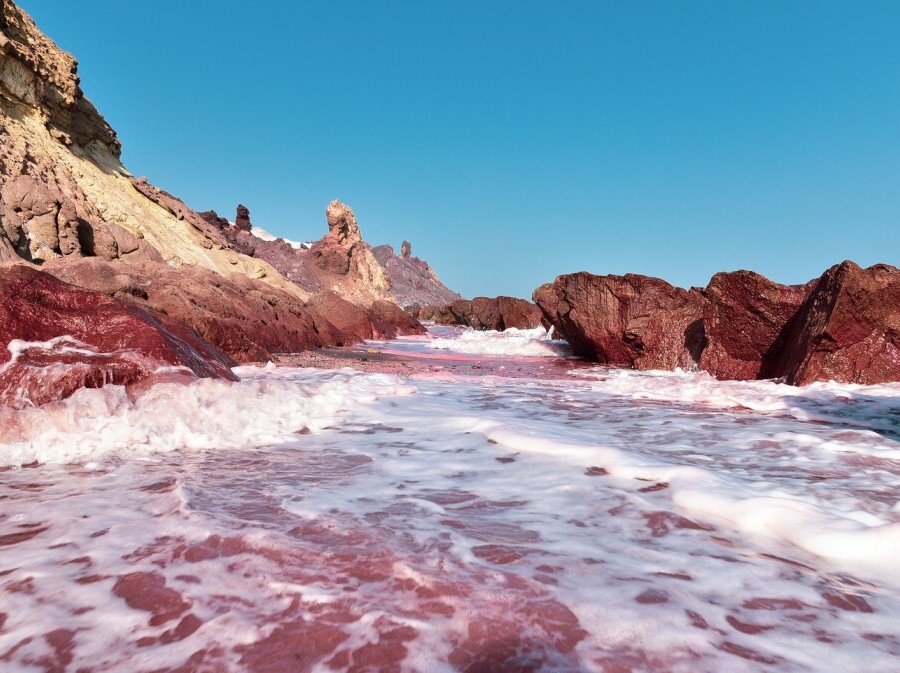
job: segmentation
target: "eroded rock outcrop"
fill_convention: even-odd
[[[99,293],[73,286],[24,263],[0,265],[0,342],[5,346],[0,353],[0,404],[16,407],[42,404],[67,397],[81,387],[97,388],[109,384],[131,385],[155,374],[161,367],[176,366],[195,377],[212,377],[237,380],[230,368],[235,361],[178,323],[153,316],[149,312]]]
[[[621,276],[600,276],[582,272],[558,277],[552,284],[543,285],[534,291],[533,298],[547,320],[571,345],[574,353],[600,363],[643,370],[658,369],[693,368],[699,359],[704,343],[703,330],[704,298],[698,293],[675,287],[660,279],[632,274]]]
[[[809,293],[813,283],[802,285],[780,285],[750,270],[715,274],[702,293],[707,302],[703,317],[704,331],[706,344],[698,363],[700,368],[721,379],[746,380],[781,377],[779,361],[795,316]]]
[[[545,317],[571,344],[575,353],[604,364],[641,369],[700,368],[721,379],[781,379],[796,385],[828,380],[868,384],[900,380],[900,269],[883,264],[864,269],[848,261],[830,268],[821,278],[803,285],[779,285],[754,272],[742,271],[716,274],[705,289],[681,290],[659,279],[642,276],[595,276],[584,272],[560,276],[554,282],[535,289],[534,298]]]
[[[900,269],[886,264],[880,264],[864,269],[849,260],[828,269],[813,285],[811,291],[796,316],[777,366],[777,375],[796,385],[832,380],[849,383],[872,384],[900,380]]]
[[[311,296],[309,307],[337,327],[343,334],[348,335],[348,343],[372,339],[390,339],[400,335],[418,334],[426,332],[423,326],[390,301],[375,301],[371,307],[365,308],[348,301],[333,291],[327,291]]]
[[[412,256],[412,248],[408,241],[403,241],[400,256],[396,255],[392,246],[386,245],[374,247],[372,251],[376,258],[387,271],[390,281],[392,293],[397,303],[404,307],[432,307],[443,306],[463,297],[446,287],[428,263],[419,258]]]
[[[540,309],[534,304],[525,300],[506,296],[496,297],[477,297],[471,300],[459,299],[441,306],[408,307],[407,311],[418,320],[430,320],[440,324],[451,324],[468,326],[478,330],[495,330],[500,331],[511,328],[524,329],[533,329],[542,326],[542,314]]]

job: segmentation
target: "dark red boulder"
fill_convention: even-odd
[[[699,361],[700,368],[720,379],[751,380],[778,376],[778,365],[786,339],[794,318],[812,287],[812,283],[805,285],[781,285],[751,271],[717,272],[702,293],[707,300],[703,318],[706,344]]]
[[[830,380],[847,383],[873,384],[900,380],[900,269],[883,263],[864,269],[849,260],[827,270],[814,286],[799,312],[788,336],[775,375],[786,377],[787,382],[797,385]]]
[[[70,285],[30,266],[15,264],[0,267],[0,393],[0,404],[15,406],[38,405],[67,397],[80,387],[100,387],[107,384],[130,384],[151,376],[161,368],[174,366],[186,368],[196,376],[238,380],[229,368],[236,363],[220,350],[205,342],[190,330],[176,323],[155,317],[146,311],[98,293]]]
[[[701,294],[675,287],[660,279],[635,274],[599,276],[584,272],[559,276],[553,283],[543,285],[534,291],[533,298],[545,317],[571,345],[574,353],[601,363],[643,370],[657,369],[694,368],[704,347],[703,322],[706,301]]]

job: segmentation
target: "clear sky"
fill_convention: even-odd
[[[750,268],[781,282],[803,282],[847,257],[863,264],[900,261],[900,1],[693,1],[363,0],[228,1],[17,0],[52,38],[79,58],[84,90],[121,136],[125,166],[202,210],[213,208],[232,218],[238,201],[250,207],[254,223],[277,235],[306,241],[323,235],[326,203],[337,197],[354,207],[365,238],[372,244],[413,242],[413,253],[429,261],[446,284],[467,296],[505,294],[528,297],[536,286],[567,272],[648,273],[682,286],[704,285],[715,271]]]

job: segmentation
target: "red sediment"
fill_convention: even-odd
[[[724,641],[717,646],[720,650],[747,660],[770,665],[774,665],[780,663],[783,659],[773,655],[767,655],[752,649],[737,644],[729,641]]]
[[[806,607],[803,603],[795,599],[773,597],[775,598],[763,597],[758,597],[743,602],[742,607],[754,610],[798,610]]]
[[[472,549],[474,555],[479,558],[483,559],[496,564],[503,565],[513,563],[524,558],[524,554],[516,549],[499,545],[490,544],[486,545],[477,546]]]
[[[861,596],[835,590],[829,590],[822,593],[823,598],[832,606],[847,611],[851,611],[867,613],[875,613],[874,608]]]
[[[664,591],[656,589],[647,589],[636,597],[635,598],[635,602],[642,604],[658,604],[667,603],[669,600],[669,594]]]
[[[589,467],[585,469],[584,475],[589,476],[605,476],[609,474],[608,469],[601,467]]]
[[[762,633],[776,627],[773,625],[761,625],[748,622],[744,622],[731,615],[727,615],[726,620],[734,629],[743,633],[752,635]]]
[[[647,526],[650,530],[653,537],[661,537],[669,534],[672,530],[681,529],[701,530],[708,531],[713,530],[713,527],[703,524],[694,521],[673,513],[665,511],[656,511],[643,514]]]
[[[6,546],[21,543],[31,539],[41,533],[46,531],[50,527],[42,527],[38,528],[33,528],[15,533],[12,533],[0,536],[0,546]]]
[[[192,605],[176,591],[166,587],[165,578],[154,572],[136,572],[120,576],[113,588],[113,593],[124,600],[129,607],[151,613],[150,626],[156,626],[176,618],[188,610]]]

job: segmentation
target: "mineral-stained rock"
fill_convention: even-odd
[[[412,253],[411,243],[405,240],[401,243],[400,258],[406,259],[410,258]]]
[[[812,283],[805,285],[781,285],[749,270],[715,274],[702,293],[708,301],[704,315],[704,331],[707,344],[700,358],[699,367],[720,379],[748,380],[778,376],[777,367],[787,335],[793,324],[793,319],[812,287]]]
[[[703,318],[706,301],[700,294],[675,287],[660,279],[632,274],[621,276],[598,276],[584,272],[559,276],[553,283],[544,285],[535,290],[533,298],[545,317],[571,345],[574,353],[602,363],[644,370],[686,368],[696,367],[703,345]]]
[[[370,339],[391,339],[398,335],[424,333],[423,327],[394,304],[384,301],[374,302],[371,308],[365,308],[349,302],[334,292],[327,291],[312,296],[308,304],[311,309],[337,327],[342,333],[349,335],[348,342]]]
[[[22,264],[0,265],[0,364],[0,403],[17,407],[63,399],[82,387],[96,388],[108,384],[130,384],[153,375],[160,367],[181,366],[200,377],[214,377],[237,380],[229,368],[235,363],[220,350],[206,343],[190,330],[172,321],[156,318],[145,310],[125,304],[102,294],[69,285],[33,267]]]
[[[404,241],[401,247],[401,255],[397,256],[390,245],[383,245],[372,248],[373,253],[378,261],[387,271],[390,281],[391,291],[395,299],[401,306],[408,307],[442,306],[461,298],[459,294],[446,287],[439,279],[431,267],[424,260],[411,256],[411,246],[409,246],[409,255],[404,255],[408,242]]]
[[[394,334],[384,338],[392,338],[399,335],[425,334],[427,330],[420,322],[393,302],[380,300],[373,303],[369,309],[373,322],[384,335]]]
[[[236,209],[235,227],[243,231],[249,232],[252,228],[250,217],[250,212],[248,208],[242,204],[239,204]]]
[[[256,257],[269,263],[287,278],[310,293],[333,291],[356,304],[368,307],[376,300],[394,300],[391,290],[391,283],[387,271],[375,257],[370,246],[362,240],[358,224],[351,208],[335,200],[326,209],[326,219],[330,230],[308,249],[301,247],[295,248],[281,239],[270,241],[239,231],[236,238],[239,243],[252,245]]]
[[[274,353],[293,352],[329,345],[352,343],[354,339],[337,328],[293,295],[238,274],[225,277],[202,267],[186,266],[176,269],[159,263],[125,264],[92,258],[70,259],[53,261],[45,266],[46,270],[66,282],[93,289],[150,311],[156,316],[166,316],[195,330],[202,338],[220,348],[239,362],[267,361]]]
[[[900,269],[884,264],[863,269],[851,261],[846,261],[827,270],[815,284],[801,308],[787,337],[775,375],[784,376],[789,383],[803,385],[811,382],[832,380],[848,383],[872,384],[900,380]]]
[[[492,297],[477,297],[471,300],[459,299],[443,306],[408,307],[408,312],[419,320],[432,320],[441,324],[465,325],[479,330],[531,329],[542,326],[542,313],[537,306],[525,300],[506,296]]]

